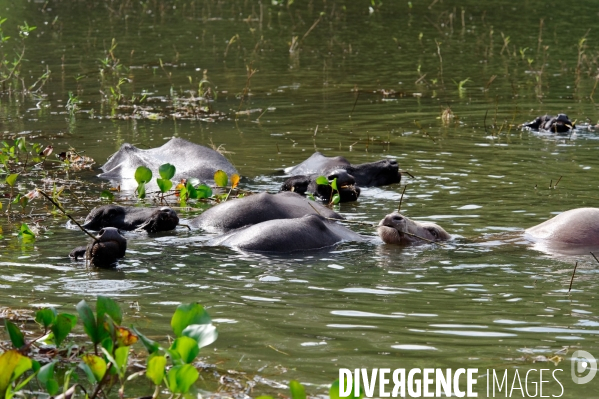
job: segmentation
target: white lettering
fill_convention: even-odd
[[[405,397],[405,369],[395,369],[392,376],[394,385],[394,390],[393,388],[392,395],[394,397]],[[401,375],[401,379],[398,379],[398,375]]]
[[[374,368],[371,373],[370,379],[368,378],[367,369],[362,369],[362,380],[364,387],[364,393],[366,397],[373,397],[374,395],[374,391],[378,369]]]
[[[456,397],[462,397],[466,396],[464,391],[460,391],[459,386],[459,379],[461,374],[465,374],[465,369],[461,368],[457,369],[454,375],[453,382],[454,389],[454,393]]]
[[[418,379],[414,380],[414,374],[421,374],[421,370],[416,368],[412,369],[411,369],[408,375],[408,379],[407,383],[408,387],[408,394],[412,397],[420,397],[421,395],[421,383],[420,379]],[[414,386],[416,386],[416,390],[413,390]]]
[[[475,373],[478,373],[478,368],[469,368],[467,371],[467,397],[478,397],[478,393],[473,392],[474,385],[477,383],[477,379],[474,376]]]
[[[512,397],[513,389],[520,390],[523,397],[524,397],[524,390],[521,383],[519,373],[517,369],[515,369],[515,371],[512,383],[511,388],[509,395],[509,397]],[[515,382],[518,381],[518,383],[519,387],[517,389],[515,386]]]
[[[493,372],[493,377],[492,381],[493,391],[493,398],[495,395],[495,385],[496,383],[499,390],[500,393],[505,382],[506,392],[506,397],[507,395],[507,370],[504,371],[504,375],[500,385],[495,371],[494,369]]]
[[[441,387],[443,388],[443,392],[445,396],[452,396],[451,383],[451,369],[446,369],[446,375],[444,375],[442,369],[436,369],[436,396],[441,398]]]
[[[564,371],[561,369],[555,369],[552,374],[552,375],[556,382],[560,385],[561,389],[562,390],[560,395],[559,396],[553,395],[551,396],[556,397],[561,397],[564,393],[564,388],[562,384],[560,382],[555,376],[555,372],[558,371]]]
[[[360,395],[360,369],[355,369],[354,372],[354,383],[353,387],[355,388],[355,395],[359,397]]]
[[[386,385],[389,384],[389,379],[384,377],[386,376],[385,375],[390,373],[390,369],[388,368],[383,368],[379,370],[379,396],[382,397],[390,397],[390,393],[385,391]]]
[[[540,378],[539,385],[540,397],[549,397],[549,395],[545,396],[544,396],[542,392],[543,390],[543,382],[549,382],[549,380],[543,380],[543,371],[550,371],[550,369],[540,369]]]
[[[430,386],[434,381],[434,379],[429,374],[434,373],[434,369],[430,368],[426,368],[424,369],[423,370],[423,377],[422,381],[423,389],[423,396],[426,397],[434,397],[434,392],[429,391]]]
[[[538,383],[534,380],[530,383],[535,386],[534,395],[531,395],[528,389],[529,381],[528,382],[529,377],[529,373],[533,371],[537,372],[537,369],[529,369],[526,374],[525,381],[526,395],[529,397],[536,397],[538,393]]]
[[[347,397],[351,395],[353,385],[352,380],[352,375],[351,370],[342,368],[344,369],[339,369],[339,397]]]

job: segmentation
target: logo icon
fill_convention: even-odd
[[[597,360],[589,352],[582,350],[577,350],[572,354],[571,361],[571,374],[573,382],[577,384],[585,384],[591,381],[595,376],[597,372]],[[588,374],[584,375],[585,374],[588,370]]]

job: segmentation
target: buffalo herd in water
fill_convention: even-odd
[[[324,175],[331,182],[336,178],[336,188],[341,202],[356,201],[360,194],[360,188],[396,184],[402,180],[397,161],[387,159],[376,162],[353,165],[343,157],[327,157],[317,152],[303,162],[285,170],[287,177],[277,194],[262,193],[222,202],[189,221],[189,227],[217,234],[205,244],[225,246],[247,251],[282,253],[323,249],[345,241],[364,241],[373,239],[356,233],[335,220],[343,220],[342,216],[318,202],[328,202],[333,195],[332,184],[317,184],[317,178]],[[101,167],[100,178],[108,179],[125,190],[133,190],[138,184],[133,178],[138,166],[146,166],[156,175],[161,164],[170,163],[176,167],[175,180],[196,178],[209,183],[213,181],[215,171],[222,170],[230,175],[236,173],[235,167],[217,151],[175,137],[161,147],[145,150],[126,143]],[[105,205],[93,209],[86,218],[83,227],[99,233],[88,245],[75,248],[69,255],[75,259],[84,258],[97,267],[111,267],[126,254],[127,241],[119,231],[144,230],[149,233],[172,230],[180,223],[175,211],[167,207],[146,208]],[[531,240],[563,252],[599,247],[599,208],[580,208],[565,212],[539,225],[526,230],[525,235]],[[378,236],[387,244],[411,245],[450,240],[451,236],[437,224],[415,221],[395,212],[384,217],[377,226]],[[559,133],[569,132],[575,127],[564,113],[554,117],[546,115],[522,126],[531,129]],[[309,194],[320,201],[313,201],[305,197]]]

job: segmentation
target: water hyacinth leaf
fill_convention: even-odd
[[[37,378],[41,385],[46,387],[46,389],[50,395],[56,395],[59,390],[59,386],[58,382],[54,378],[54,365],[58,362],[55,360],[50,363],[45,365],[38,370]]]
[[[136,169],[134,177],[138,184],[147,183],[151,181],[152,177],[152,171],[148,168],[144,166],[140,166]]]
[[[156,180],[158,185],[161,192],[164,193],[168,192],[172,187],[173,184],[171,180],[165,179],[160,179],[160,178]]]
[[[218,334],[215,326],[211,324],[194,324],[186,327],[182,332],[183,336],[186,336],[192,338],[196,341],[199,348],[207,346],[216,341]]]
[[[57,314],[56,310],[53,308],[44,308],[36,311],[35,321],[39,324],[43,326],[45,330],[52,324],[53,324],[56,318]]]
[[[306,399],[306,395],[304,386],[299,382],[295,380],[290,380],[289,385],[291,395],[291,399]]]
[[[26,242],[30,242],[35,240],[35,233],[30,229],[26,223],[22,223],[19,230],[18,237],[22,239],[22,240]]]
[[[214,175],[214,179],[215,183],[218,187],[226,187],[228,183],[228,178],[227,173],[221,170],[217,170]]]
[[[167,163],[168,164],[164,164],[159,167],[159,173],[162,179],[167,180],[168,180],[172,179],[175,174],[176,170],[175,166],[171,164]]]
[[[91,354],[86,354],[81,357],[85,365],[88,366],[95,379],[96,380],[91,382],[98,382],[102,380],[107,370],[107,366],[106,362],[102,357]]]
[[[120,307],[115,301],[110,298],[103,296],[97,296],[97,303],[96,307],[97,317],[98,324],[103,322],[104,316],[106,314],[110,316],[113,321],[117,324],[121,324],[122,320],[122,312]]]
[[[73,315],[67,314],[61,314],[56,317],[56,320],[52,326],[51,330],[54,336],[55,343],[57,347],[61,344],[70,332],[75,325],[77,321],[77,317]]]
[[[114,199],[114,195],[111,191],[107,190],[103,190],[100,195],[100,198],[103,199],[110,201],[113,201]]]
[[[10,340],[13,345],[16,349],[19,349],[25,345],[25,340],[24,335],[17,325],[13,323],[7,319],[5,319],[5,327],[9,334]]]
[[[172,367],[168,372],[167,377],[168,383],[170,390],[174,393],[187,393],[191,387],[199,377],[199,373],[193,365],[189,364],[184,364],[186,365],[181,365]]]
[[[334,189],[332,190],[338,191],[337,182],[337,178],[334,178],[332,182],[331,183],[331,187]]]
[[[5,393],[11,382],[15,380],[26,371],[30,369],[32,365],[32,363],[30,359],[22,355],[16,350],[9,350],[0,355],[0,397],[5,397]]]
[[[202,184],[196,188],[197,195],[196,199],[201,199],[210,198],[213,194],[211,189],[208,185]]]
[[[145,183],[140,183],[137,188],[136,190],[138,198],[143,199],[145,198],[146,194]]]
[[[323,176],[318,176],[316,179],[316,184],[319,185],[328,185],[329,183],[327,177]]]
[[[198,343],[195,339],[185,336],[181,336],[174,341],[170,348],[170,351],[176,351],[180,358],[182,362],[188,364],[192,362],[196,357],[199,353],[199,348]]]
[[[14,186],[19,175],[17,172],[16,174],[12,174],[7,176],[5,180],[6,184],[7,184],[11,187],[15,187]]]
[[[340,200],[340,196],[339,194],[335,194],[335,196],[334,194],[331,200],[331,203],[335,205],[338,204],[339,204]]]
[[[135,327],[132,327],[133,330],[137,335],[147,350],[148,350],[149,354],[152,354],[156,352],[160,349],[160,345],[154,341],[148,338],[137,330]]]
[[[91,339],[94,344],[99,343],[99,334],[96,321],[93,312],[85,300],[81,300],[76,306],[77,311],[82,321],[84,326],[84,330]]]
[[[126,370],[127,366],[127,362],[129,354],[129,346],[124,346],[117,348],[115,351],[114,360],[116,361],[116,365],[119,370],[119,375],[120,373],[123,377]]]
[[[211,323],[210,317],[203,307],[203,306],[196,303],[189,304],[182,304],[178,306],[171,320],[171,326],[176,336],[180,337],[184,329],[188,326],[194,324],[207,324]]]
[[[233,174],[231,177],[231,186],[232,188],[236,188],[237,187],[240,180],[240,176],[237,174]]]
[[[148,359],[146,373],[146,377],[152,381],[156,385],[160,385],[165,375],[165,370],[167,361],[165,356],[153,356]]]
[[[185,188],[188,195],[188,198],[197,199],[198,194],[197,191],[194,186],[190,184],[188,181]]]

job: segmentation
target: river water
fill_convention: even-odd
[[[38,220],[43,231],[34,244],[23,244],[16,235],[21,220],[0,219],[4,237],[0,251],[0,305],[25,309],[50,304],[71,313],[79,300],[105,294],[121,302],[129,321],[156,338],[170,333],[169,320],[178,303],[196,301],[207,307],[218,329],[219,339],[201,352],[207,362],[282,383],[297,378],[314,394],[326,392],[326,385],[338,377],[338,368],[479,368],[479,396],[484,397],[485,369],[509,370],[556,369],[566,398],[596,398],[599,380],[580,386],[570,380],[571,354],[579,348],[599,357],[598,263],[589,255],[561,257],[537,251],[521,238],[523,230],[567,209],[597,205],[597,133],[583,129],[565,137],[520,130],[515,126],[545,113],[566,112],[572,120],[597,123],[598,113],[594,102],[599,42],[595,26],[599,11],[596,1],[581,1],[569,8],[557,2],[527,1],[483,5],[476,1],[388,2],[311,2],[205,1],[94,2],[90,1],[6,2],[0,11],[5,35],[12,36],[3,49],[12,60],[21,21],[37,27],[26,40],[25,83],[32,84],[48,66],[52,75],[39,96],[4,95],[0,97],[3,140],[22,136],[64,151],[70,144],[96,160],[93,171],[68,172],[46,167],[49,178],[81,180],[63,195],[63,204],[80,219],[99,202],[98,167],[126,141],[149,149],[176,135],[202,145],[223,145],[242,177],[243,189],[276,192],[283,168],[297,164],[317,150],[331,156],[344,155],[354,164],[392,158],[415,177],[404,176],[400,185],[363,189],[360,200],[337,208],[347,218],[375,223],[398,206],[404,184],[408,184],[401,208],[411,218],[438,222],[456,238],[447,245],[400,248],[381,244],[370,227],[351,227],[373,238],[370,243],[348,244],[323,252],[277,256],[238,253],[230,249],[201,247],[185,229],[156,237],[129,233],[129,251],[117,270],[90,270],[66,257],[70,249],[86,241],[81,232],[67,228],[61,215],[46,217],[47,205],[38,199],[27,209],[29,225]],[[117,108],[109,100],[120,79],[126,79],[119,88],[127,98],[144,96],[167,105],[196,91],[205,72],[216,98],[209,106],[220,114],[198,120],[130,118],[132,108]],[[553,381],[545,384],[543,394],[559,396],[562,388]],[[80,101],[72,116],[68,110],[69,91]],[[579,262],[571,293],[567,293],[575,263]],[[20,182],[23,189],[42,184],[35,180]],[[254,395],[272,389],[258,383]],[[103,60],[116,67],[100,72]],[[454,119],[441,117],[450,108]],[[257,70],[248,80],[248,69]]]

